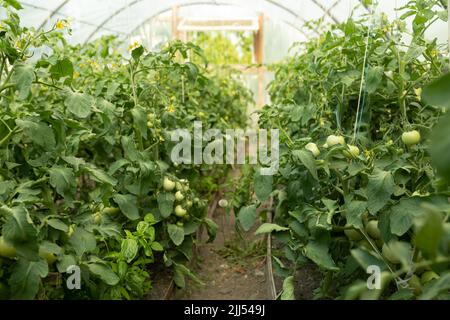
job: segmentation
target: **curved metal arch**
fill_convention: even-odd
[[[49,12],[50,11],[46,8],[28,3],[22,3],[21,2],[22,6],[30,8],[47,12]],[[95,27],[98,25],[91,22],[83,20],[78,19],[74,19],[75,22],[93,27]],[[120,34],[124,35],[128,35],[124,32],[120,31],[104,27],[103,30],[104,30]],[[70,18],[70,16],[66,14],[60,13],[57,14],[59,15],[66,18]]]
[[[47,23],[47,22],[57,14],[70,0],[64,0],[53,10],[50,13],[45,20],[41,23],[37,29],[37,30],[41,30]]]
[[[140,28],[144,25],[148,23],[152,20],[158,16],[167,12],[171,10],[170,8],[166,8],[158,12],[147,18],[125,35],[125,38],[129,38],[132,35]],[[213,3],[210,1],[199,1],[195,2],[191,2],[179,6],[182,7],[186,7],[200,5],[207,5],[211,4],[218,5],[225,5],[234,6],[234,4],[214,1]],[[283,20],[283,22],[287,24],[302,34],[306,37],[308,37],[308,35],[302,30],[296,26],[292,23],[288,21]],[[300,19],[302,19],[301,16]]]
[[[145,0],[135,0],[124,6],[118,9],[114,12],[107,18],[101,22],[95,30],[86,38],[85,43],[87,42],[101,29],[112,19],[127,9]],[[300,17],[297,13],[283,5],[272,0],[262,0],[280,8],[285,11],[297,18],[301,18]],[[217,1],[213,0],[208,2],[211,4],[217,3]]]

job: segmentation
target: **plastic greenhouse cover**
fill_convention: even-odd
[[[171,27],[170,16],[172,7],[178,5],[180,16],[194,18],[217,17],[234,19],[244,17],[256,17],[261,13],[268,17],[266,32],[266,42],[271,44],[266,48],[268,60],[275,60],[285,53],[292,43],[304,40],[315,35],[312,31],[303,29],[304,23],[322,18],[329,23],[346,21],[351,14],[356,17],[368,14],[368,10],[362,4],[362,0],[189,0],[35,0],[20,0],[25,9],[20,12],[23,23],[27,26],[39,28],[49,28],[59,19],[71,19],[72,35],[68,40],[74,43],[84,43],[106,34],[115,34],[127,41],[138,39],[148,45],[154,46],[171,38]],[[395,9],[405,4],[409,0],[380,0],[376,11],[384,13],[394,19],[398,13]],[[434,24],[427,37],[436,38],[443,43],[448,39],[448,26],[443,22]],[[164,24],[160,18],[157,22],[155,18],[162,16],[168,18]],[[270,52],[270,48],[277,48],[278,52]]]

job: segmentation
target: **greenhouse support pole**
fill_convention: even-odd
[[[264,14],[260,14],[258,23],[259,27],[258,31],[254,35],[254,49],[256,62],[258,66],[257,74],[258,76],[258,99],[257,103],[258,107],[263,107],[265,102],[264,83],[264,65],[263,67],[264,59],[264,21],[265,19]]]
[[[179,7],[176,5],[172,7],[172,38],[175,39],[179,39],[179,32],[178,28],[179,22],[179,17],[178,13],[179,11]]]

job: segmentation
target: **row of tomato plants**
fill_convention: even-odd
[[[185,286],[185,276],[196,277],[185,265],[191,259],[196,231],[203,225],[213,240],[217,226],[206,215],[208,201],[228,169],[223,167],[176,165],[170,161],[170,129],[190,128],[194,120],[202,121],[204,128],[243,127],[246,120],[246,107],[252,98],[236,77],[207,71],[206,66],[190,62],[193,56],[204,57],[197,46],[178,42],[171,43],[152,53],[137,45],[130,48],[130,57],[126,58],[118,52],[119,42],[113,37],[104,37],[86,45],[71,45],[64,39],[71,30],[66,21],[60,21],[49,31],[22,28],[17,11],[22,8],[16,0],[0,1],[0,9],[7,11],[0,23],[0,298],[7,299],[85,299],[132,299],[144,297],[152,288],[152,270],[168,270],[179,288]],[[65,284],[73,272],[70,266],[78,266],[81,273],[81,288],[73,291]]]
[[[448,293],[450,276],[449,167],[450,126],[447,112],[450,83],[448,75],[439,80],[448,69],[447,47],[425,39],[426,29],[436,21],[447,19],[447,10],[440,1],[421,1],[417,0],[400,9],[402,15],[398,20],[390,21],[383,15],[360,20],[350,19],[343,23],[332,26],[319,37],[298,45],[298,54],[274,68],[275,79],[269,86],[272,103],[260,112],[259,127],[280,129],[280,171],[273,177],[262,177],[250,169],[242,186],[245,191],[235,195],[233,204],[239,212],[238,218],[244,229],[250,229],[256,217],[256,210],[271,196],[274,202],[274,224],[263,224],[258,233],[272,232],[281,246],[274,258],[275,269],[284,279],[282,298],[293,299],[296,285],[296,271],[309,263],[315,264],[324,276],[315,293],[316,298],[349,299],[450,299]],[[381,272],[381,287],[372,291],[367,287],[368,266],[378,266]],[[405,22],[408,17],[413,23],[409,28]]]

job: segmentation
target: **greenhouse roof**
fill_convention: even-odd
[[[298,32],[301,38],[311,36],[303,27],[306,22],[322,18],[326,22],[338,22],[345,21],[351,14],[358,15],[366,14],[369,9],[364,5],[362,0],[219,0],[96,0],[23,0],[21,2],[25,9],[20,12],[25,25],[40,28],[49,28],[56,20],[70,18],[72,22],[73,33],[71,41],[78,43],[84,43],[106,34],[115,34],[125,39],[133,37],[143,31],[145,26],[154,19],[170,12],[174,6],[178,6],[181,14],[192,18],[217,17],[251,17],[263,13],[269,18],[286,24]],[[395,16],[395,9],[408,1],[405,0],[381,0],[380,10],[391,16]]]

